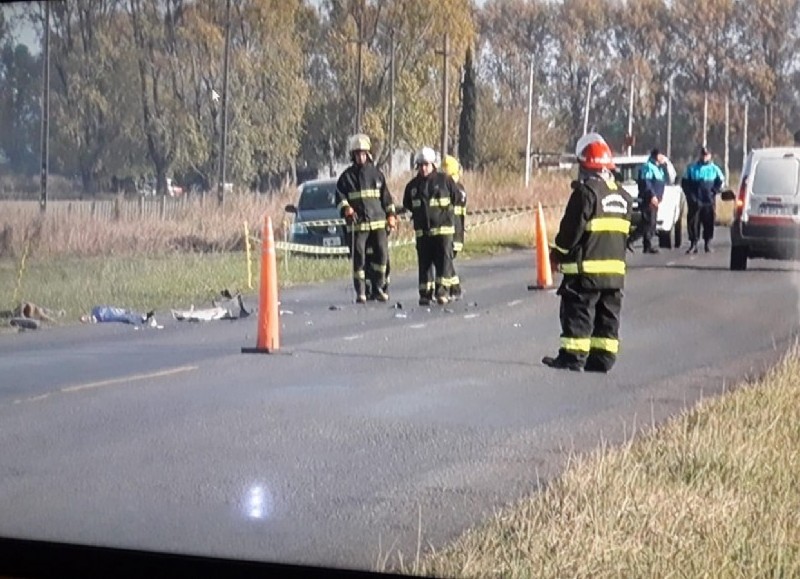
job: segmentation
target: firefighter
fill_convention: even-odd
[[[403,207],[410,212],[415,232],[418,263],[419,295],[419,305],[428,306],[435,297],[438,304],[447,304],[450,299],[450,289],[454,283],[453,258],[453,236],[455,231],[453,207],[460,197],[459,191],[454,181],[436,168],[436,153],[430,147],[422,147],[415,156],[415,165],[418,173],[406,186],[403,199]]]
[[[681,181],[681,185],[687,200],[687,219],[689,232],[690,246],[686,253],[698,253],[698,244],[701,232],[701,225],[705,252],[712,252],[710,243],[714,233],[716,195],[724,185],[725,180],[724,175],[719,167],[711,161],[711,153],[704,145],[699,152],[699,159],[687,167]]]
[[[388,295],[384,290],[388,252],[388,243],[387,232],[395,229],[397,225],[395,207],[384,176],[373,163],[369,136],[362,134],[355,134],[347,141],[352,163],[339,177],[336,188],[337,206],[342,216],[347,221],[347,233],[353,270],[354,285],[357,303],[367,302],[365,267],[367,263],[366,249],[371,246],[373,254],[370,264],[370,278],[373,282],[371,291],[374,298],[384,302],[388,300]]]
[[[558,265],[563,277],[558,293],[561,297],[560,318],[562,331],[558,356],[543,358],[542,362],[549,367],[579,371],[608,372],[615,363],[619,345],[619,330],[622,294],[626,269],[626,241],[630,228],[633,198],[622,187],[617,185],[611,172],[614,168],[611,150],[603,138],[598,133],[589,133],[580,139],[576,146],[576,155],[579,161],[579,180],[572,182],[572,192],[560,224],[551,255],[552,262]]]
[[[455,233],[453,239],[453,255],[454,259],[463,248],[464,243],[467,194],[463,185],[460,181],[460,165],[457,159],[451,155],[447,155],[444,159],[442,165],[443,172],[452,178],[456,185],[459,191],[459,197],[454,206]],[[462,290],[459,277],[454,270],[453,283],[450,289],[450,296],[457,300],[461,298],[462,294]]]
[[[652,239],[656,237],[657,214],[659,204],[663,198],[667,175],[665,168],[666,158],[658,149],[653,148],[647,160],[640,168],[637,178],[640,204],[642,208],[643,244],[643,252],[652,254],[659,253],[659,249],[653,245]]]

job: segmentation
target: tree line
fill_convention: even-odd
[[[307,172],[331,170],[346,157],[346,137],[359,127],[372,137],[378,163],[390,163],[390,149],[415,149],[424,144],[439,147],[444,94],[448,99],[448,143],[468,168],[517,173],[524,167],[529,83],[532,87],[532,149],[567,152],[586,127],[603,133],[615,149],[622,150],[632,109],[636,153],[670,144],[674,159],[690,159],[705,135],[712,150],[721,151],[727,135],[734,160],[741,154],[747,129],[749,147],[785,143],[800,126],[800,0],[485,0],[232,0],[230,7],[218,0],[63,0],[50,2],[50,171],[78,179],[85,194],[108,190],[110,182],[147,174],[164,193],[170,177],[187,187],[214,188],[220,168],[223,94],[227,94],[227,175],[237,184],[263,190]],[[16,33],[24,23],[43,34],[45,17],[43,2],[26,2],[15,13],[0,12],[0,172],[37,175],[40,165],[43,53],[19,42]],[[229,33],[228,93],[223,90],[225,34]]]

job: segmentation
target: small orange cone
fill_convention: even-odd
[[[553,281],[547,237],[545,220],[541,204],[542,203],[538,203],[536,213],[536,226],[535,235],[537,280],[535,285],[528,285],[528,290],[545,289],[553,288]]]
[[[273,229],[271,218],[266,216],[262,236],[261,271],[260,278],[257,340],[256,348],[242,348],[242,353],[271,353],[279,350],[279,329],[280,323],[278,305],[277,273],[275,247]]]

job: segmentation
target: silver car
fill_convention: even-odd
[[[743,169],[738,193],[735,197],[734,219],[731,229],[731,243],[730,270],[746,270],[748,259],[759,258],[786,260],[800,260],[800,147],[754,149],[748,155]]]

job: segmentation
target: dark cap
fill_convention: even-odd
[[[699,153],[701,156],[710,155],[711,153],[709,149],[706,146],[702,146]]]
[[[657,148],[653,148],[650,152],[650,156],[654,158],[659,156],[658,155],[660,154],[660,150]]]

